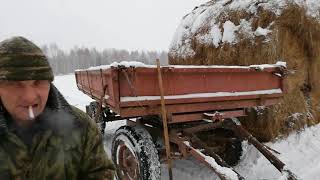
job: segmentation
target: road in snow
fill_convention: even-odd
[[[315,180],[320,179],[320,125],[315,125],[317,126],[307,128],[300,132],[292,134],[284,140],[279,140],[274,143],[268,143],[268,146],[282,153],[278,157],[287,164],[287,167],[304,180]],[[264,179],[265,180],[275,180],[279,179],[280,175],[274,167],[256,150],[250,145],[244,142],[244,152],[240,164],[234,168],[247,179],[252,180]],[[174,167],[173,171],[175,180],[210,180],[215,179],[213,173],[206,167],[198,163],[193,159],[186,160],[180,160],[174,161]],[[85,106],[92,100],[88,96],[79,91],[76,86],[74,75],[66,75],[62,76],[56,76],[54,83],[66,98],[69,103],[85,111]],[[110,158],[110,150],[112,137],[115,130],[126,123],[122,121],[107,123],[105,138],[105,145],[107,152]],[[168,173],[165,165],[162,165],[162,179],[168,179]]]

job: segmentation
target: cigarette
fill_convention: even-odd
[[[29,114],[30,120],[32,120],[36,117],[34,117],[34,113],[32,107],[33,106],[29,106]]]

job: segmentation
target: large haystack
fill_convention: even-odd
[[[286,61],[289,72],[287,78],[288,94],[284,97],[283,102],[275,107],[269,108],[257,108],[250,111],[249,116],[243,122],[250,131],[261,140],[268,141],[276,137],[280,134],[286,134],[293,130],[299,129],[304,126],[314,124],[320,122],[320,77],[320,33],[320,6],[317,0],[258,0],[215,0],[195,8],[192,12],[185,16],[177,30],[169,51],[169,64],[234,65],[267,64],[274,63],[279,60]]]

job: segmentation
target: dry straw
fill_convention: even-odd
[[[320,101],[320,82],[319,78],[320,72],[320,25],[318,20],[307,15],[306,9],[300,6],[294,4],[290,4],[283,9],[281,15],[276,15],[273,11],[261,8],[257,8],[256,14],[249,13],[245,10],[222,12],[217,19],[211,20],[222,23],[230,21],[236,25],[240,24],[241,19],[252,20],[251,27],[254,32],[258,27],[271,29],[271,33],[266,36],[257,36],[252,39],[248,38],[242,31],[237,31],[238,43],[222,43],[217,47],[200,42],[196,37],[196,35],[208,33],[209,29],[207,25],[203,25],[190,39],[192,49],[195,53],[191,56],[183,56],[169,52],[169,64],[234,65],[267,64],[274,63],[279,60],[286,60],[289,71],[287,78],[288,92],[281,103],[273,107],[262,109],[261,108],[248,110],[249,116],[241,120],[246,128],[260,140],[265,141],[269,141],[280,135],[286,135],[292,131],[301,129],[306,125],[311,125],[319,123]],[[223,33],[222,25],[220,27]]]

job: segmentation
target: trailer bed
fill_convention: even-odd
[[[198,114],[203,114],[203,112],[211,112],[227,110],[236,110],[251,107],[272,105],[278,102],[285,90],[283,72],[284,74],[284,67],[280,65],[262,65],[258,66],[165,66],[161,68],[165,96],[165,103],[168,113],[175,115],[188,114],[197,120],[203,118]],[[157,66],[132,67],[119,64],[116,66],[98,67],[82,70],[77,70],[75,74],[78,88],[96,100],[102,102],[104,106],[107,106],[122,117],[134,117],[160,114],[160,93],[158,83]],[[193,118],[181,118],[178,120],[173,119],[171,123],[190,121]]]

